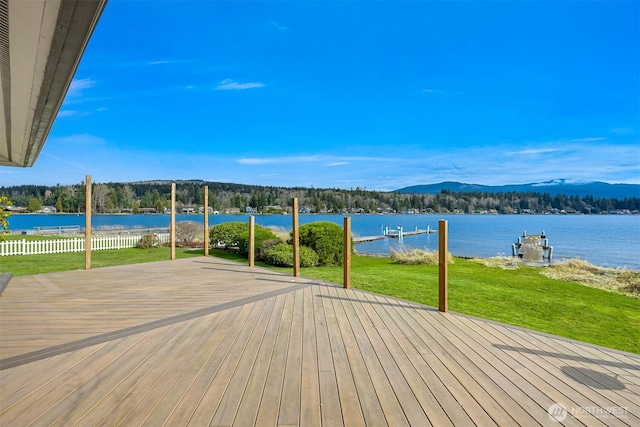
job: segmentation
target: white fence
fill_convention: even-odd
[[[71,238],[69,239],[57,239],[34,241],[29,241],[25,239],[19,240],[14,240],[0,241],[0,256],[21,255],[48,254],[70,252],[81,252],[85,250],[85,238]],[[135,247],[143,235],[119,235],[113,236],[91,237],[91,250],[105,250],[129,248]],[[156,233],[160,244],[170,242],[170,233]]]

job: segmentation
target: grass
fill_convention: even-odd
[[[43,255],[10,256],[0,257],[0,272],[10,272],[15,276],[37,274],[84,269],[85,263],[85,252],[75,252],[73,253],[47,254]],[[91,257],[91,267],[95,268],[127,264],[141,263],[166,260],[170,260],[170,248],[166,247],[145,249],[132,248],[126,249],[93,251]],[[176,259],[203,255],[202,250],[196,251],[176,248]]]
[[[640,300],[573,282],[545,277],[541,274],[545,269],[534,267],[521,266],[515,270],[484,266],[473,260],[456,258],[454,264],[449,265],[449,310],[457,312],[608,347],[640,354]],[[352,261],[352,287],[417,302],[434,307],[438,307],[438,265],[403,265],[395,263],[391,258],[353,256]],[[342,283],[342,267],[302,268],[302,276],[324,280],[333,283]],[[236,254],[214,251],[214,255],[242,262],[247,261]],[[291,269],[269,267],[290,274]]]
[[[24,240],[31,241],[48,240],[67,239],[76,238],[79,236],[70,235],[65,236],[55,235],[31,235],[9,234],[0,235],[0,241],[5,240],[7,241],[12,240]]]

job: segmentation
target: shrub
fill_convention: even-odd
[[[279,240],[275,233],[270,229],[256,224],[254,230],[254,255],[257,260],[261,260],[260,256],[263,245],[263,242],[271,240]],[[248,256],[249,248],[249,234],[248,225],[245,225],[245,230],[238,236],[238,243],[239,253]]]
[[[160,242],[158,237],[156,234],[152,233],[147,233],[142,236],[142,237],[138,242],[136,246],[138,248],[142,249],[146,249],[153,248],[159,246]]]
[[[322,266],[338,266],[342,265],[343,257],[343,230],[339,225],[329,222],[320,221],[307,224],[300,226],[299,231],[300,245],[309,247],[314,250],[319,259],[318,264]]]
[[[269,251],[275,246],[278,244],[283,243],[283,240],[279,239],[271,239],[265,240],[262,242],[262,246],[259,253],[257,255],[256,253],[256,258],[260,260],[266,260],[266,256]]]
[[[282,267],[293,267],[293,245],[282,242],[275,245],[268,250],[265,257],[265,261],[269,264]],[[300,246],[300,267],[312,267],[318,265],[318,256],[311,248],[304,246]]]
[[[209,232],[210,243],[213,248],[237,248],[238,246],[240,234],[248,230],[248,224],[243,222],[229,222],[212,226]]]
[[[439,265],[439,255],[438,251],[433,251],[416,249],[397,251],[390,249],[391,257],[396,264],[427,265]],[[447,264],[454,264],[452,253],[447,253]]]
[[[9,223],[8,218],[13,214],[7,209],[4,207],[8,208],[12,206],[12,204],[8,197],[4,196],[0,196],[0,240],[4,240],[1,236],[2,234],[9,233]]]
[[[183,243],[187,243],[192,242],[203,235],[203,224],[198,223],[194,221],[183,221],[176,223],[176,241]]]

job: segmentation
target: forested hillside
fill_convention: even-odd
[[[612,213],[638,213],[640,209],[640,198],[613,199],[559,195],[530,192],[513,192],[491,193],[473,191],[469,192],[455,192],[444,190],[437,194],[406,194],[395,192],[370,191],[358,188],[349,190],[340,189],[288,188],[199,181],[176,181],[176,201],[178,208],[191,207],[197,208],[203,205],[204,185],[209,186],[209,205],[215,210],[222,211],[227,208],[238,208],[242,211],[248,206],[257,208],[259,212],[277,211],[277,206],[284,208],[291,205],[292,198],[297,197],[301,208],[307,212],[328,213],[374,213],[378,212],[439,213],[582,213],[589,214]],[[132,183],[96,183],[92,185],[92,200],[94,212],[99,213],[136,212],[142,208],[154,208],[159,212],[170,206],[171,181],[148,181]],[[83,182],[75,185],[40,186],[32,185],[0,187],[0,194],[8,197],[14,206],[33,212],[41,210],[43,206],[54,206],[58,212],[84,212],[85,187]]]

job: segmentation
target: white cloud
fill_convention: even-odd
[[[427,88],[429,89],[423,89],[422,92],[432,94],[436,94],[455,95],[459,95],[464,94],[464,92],[458,91],[448,91],[436,89],[431,89]]]
[[[516,155],[534,155],[552,153],[561,151],[560,149],[554,148],[539,148],[535,149],[527,149],[520,150],[518,151],[508,152],[505,154]]]
[[[271,21],[270,23],[272,27],[278,30],[282,31],[286,31],[290,28],[289,27],[282,25],[275,21]]]
[[[149,65],[161,65],[180,64],[187,64],[196,62],[196,61],[188,59],[166,59],[164,60],[160,60],[150,61],[146,64]]]
[[[614,134],[625,135],[635,134],[636,133],[635,129],[631,128],[615,128],[611,130]]]
[[[78,112],[74,110],[60,110],[57,115],[56,118],[61,118],[70,117],[74,116],[78,114]]]
[[[303,163],[316,162],[324,160],[319,156],[286,156],[284,157],[274,157],[252,158],[242,158],[237,160],[237,163],[248,165],[280,164]]]
[[[571,142],[578,143],[585,143],[602,141],[606,140],[606,138],[600,137],[591,137],[589,138],[580,138],[568,140]]]
[[[83,79],[74,79],[71,83],[67,92],[67,97],[79,97],[83,94],[81,92],[86,89],[93,87],[97,83],[93,79],[89,78]]]
[[[214,90],[244,90],[248,89],[261,88],[265,86],[263,83],[257,82],[250,82],[242,83],[236,82],[230,79],[225,79],[218,83]]]
[[[65,158],[58,156],[57,156],[50,154],[44,154],[45,157],[48,157],[52,159],[59,164],[62,164],[73,167],[73,168],[84,171],[91,169],[88,164],[84,163],[80,163],[73,161],[69,158]]]
[[[54,137],[50,138],[50,143],[53,144],[87,145],[98,145],[105,144],[106,140],[100,137],[85,133],[81,134],[70,135],[62,137]]]
[[[236,160],[237,163],[247,165],[283,164],[316,163],[324,163],[325,166],[336,166],[345,165],[354,162],[368,162],[372,163],[389,162],[401,162],[406,160],[402,159],[387,157],[343,157],[327,155],[307,155],[305,156],[295,156],[265,157],[241,158]]]

